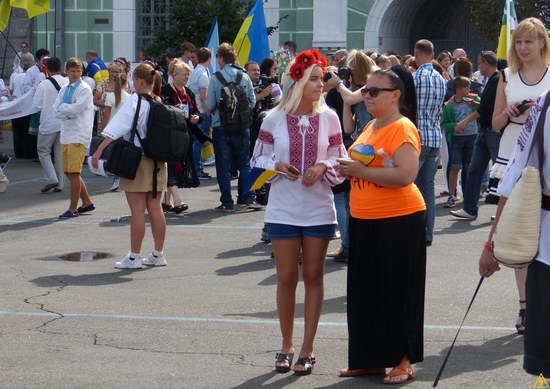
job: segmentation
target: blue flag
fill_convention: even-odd
[[[263,0],[257,0],[254,6],[243,23],[235,39],[233,46],[238,55],[239,64],[243,66],[249,61],[255,61],[260,63],[270,55],[270,51],[267,30],[263,5]]]
[[[212,59],[209,68],[210,75],[219,70],[218,68],[218,64],[216,59],[216,55],[217,49],[219,45],[219,37],[218,20],[216,15],[213,20],[209,34],[205,44],[205,48],[206,47],[211,50],[212,54]]]

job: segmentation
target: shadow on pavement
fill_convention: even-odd
[[[254,389],[252,388],[276,389],[285,387],[285,386],[294,384],[300,377],[293,375],[291,372],[284,375],[275,371],[273,371],[268,373],[255,377],[246,381],[239,385],[233,387],[230,389]],[[270,380],[275,376],[279,376],[282,378],[274,382],[266,383],[266,381]]]
[[[456,344],[449,359],[440,381],[443,387],[446,378],[467,374],[469,372],[487,372],[499,369],[505,366],[513,364],[519,359],[523,359],[523,337],[516,334],[511,334],[502,337],[489,340],[480,345],[468,344]],[[416,369],[425,380],[428,375],[433,382],[448,351],[448,347],[442,350],[438,356],[428,356],[424,360]]]
[[[346,296],[341,296],[339,297],[324,300],[322,314],[337,313],[347,313]],[[252,317],[262,319],[278,319],[278,313],[276,309],[271,311],[259,312],[247,313],[239,312],[227,313],[223,316],[241,316]],[[304,306],[303,302],[298,302],[297,300],[295,314],[295,318],[304,318]],[[275,296],[273,296],[273,300],[275,300]]]
[[[47,288],[63,286],[88,286],[111,285],[124,283],[132,281],[134,279],[130,277],[127,277],[137,271],[145,271],[151,269],[150,267],[145,267],[144,269],[138,270],[118,270],[114,269],[113,272],[94,274],[84,274],[76,276],[67,274],[46,276],[36,278],[29,281],[39,287],[43,287]]]

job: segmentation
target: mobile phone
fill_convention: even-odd
[[[532,101],[525,99],[527,100],[523,100],[519,105],[517,105],[518,112],[519,111],[518,115],[516,115],[516,117],[520,116],[524,113],[526,112],[529,107],[529,105],[528,104]]]
[[[290,166],[286,169],[290,172],[297,175],[300,175],[300,171],[295,167],[291,165],[288,165]]]

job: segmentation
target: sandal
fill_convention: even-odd
[[[275,370],[278,372],[282,373],[286,373],[290,371],[294,355],[295,354],[291,354],[277,353],[276,355],[276,359]],[[288,363],[288,365],[287,366],[283,366],[277,365],[281,363]]]
[[[521,317],[521,321],[519,324],[515,324],[516,329],[518,334],[523,335],[525,331],[525,322],[526,312],[526,308],[520,308],[518,315],[520,319]],[[520,300],[518,303],[523,304],[527,302],[524,300]]]
[[[294,370],[294,374],[300,376],[308,375],[312,373],[314,365],[316,362],[315,357],[299,357],[297,361],[294,366],[295,369],[297,365],[298,366],[304,366],[306,370]]]
[[[374,368],[354,369],[344,368],[339,371],[339,377],[347,378],[350,377],[368,376],[385,375],[386,373],[386,369],[384,368]]]
[[[405,368],[399,365],[392,369],[389,373],[385,375],[384,380],[383,379],[384,384],[402,384],[416,377],[411,367]],[[405,377],[400,380],[391,381],[391,379],[395,377],[401,377],[399,376]]]

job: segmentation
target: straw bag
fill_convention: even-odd
[[[527,160],[528,164],[536,144],[539,149],[539,166],[540,170],[533,166],[524,167],[521,178],[516,184],[511,193],[502,212],[492,240],[493,255],[497,261],[508,267],[519,268],[529,265],[537,254],[539,245],[541,217],[542,191],[541,185],[542,179],[542,169],[544,161],[544,128],[546,113],[550,104],[550,96],[547,95],[537,125]]]

